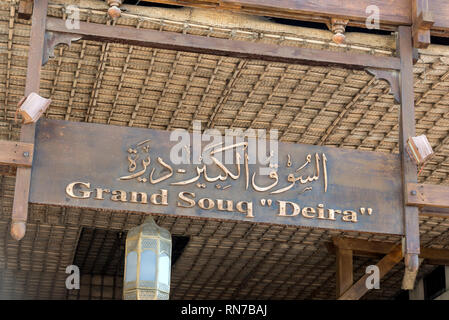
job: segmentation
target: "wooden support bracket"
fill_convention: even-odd
[[[26,143],[18,141],[14,141],[0,140],[0,165],[6,165],[26,167],[31,167],[33,158],[34,145],[30,143]]]
[[[393,94],[395,102],[399,104],[400,102],[400,95],[399,76],[399,72],[395,70],[388,70],[371,68],[367,68],[366,71],[367,72],[375,77],[376,79],[383,80],[387,81],[390,85],[390,92]]]
[[[363,277],[353,285],[353,275],[352,256],[362,256],[374,258],[382,258],[377,265],[379,268],[381,278],[399,262],[404,256],[402,248],[403,244],[396,244],[389,242],[371,241],[353,238],[335,237],[332,243],[327,243],[327,248],[330,253],[336,255],[337,263],[336,271],[337,283],[337,299],[344,300],[360,299],[369,290],[365,283],[369,274]],[[426,248],[420,247],[421,253],[418,263],[420,264],[425,260],[427,264],[440,265],[449,265],[449,250],[445,249]],[[412,290],[416,277],[415,273],[405,271],[402,284],[402,288],[406,290]]]
[[[401,245],[395,245],[392,250],[379,261],[376,265],[379,269],[379,275],[380,279],[386,275],[396,264],[402,260],[403,256]],[[369,289],[366,284],[366,281],[371,274],[366,274],[361,278],[353,285],[338,298],[338,300],[357,300],[367,293]]]

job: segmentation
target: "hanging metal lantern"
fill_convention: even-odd
[[[170,287],[171,259],[172,240],[169,231],[158,226],[150,215],[145,220],[143,224],[132,229],[128,233],[126,241],[124,285],[123,288],[123,296],[124,300],[168,300]]]

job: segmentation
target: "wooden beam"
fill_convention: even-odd
[[[329,20],[330,17],[346,18],[364,25],[367,18],[366,8],[371,5],[377,6],[380,10],[380,22],[384,25],[388,25],[411,24],[410,9],[410,5],[408,0],[397,0],[393,1],[375,0],[369,0],[349,1],[343,2],[340,0],[316,0],[312,1],[308,0],[142,0],[146,2],[161,3],[182,6],[204,8],[212,8],[256,15],[294,19],[298,19],[298,16],[308,16],[311,21]]]
[[[441,185],[422,184],[414,183],[408,183],[407,186],[407,205],[411,206],[424,207],[449,208],[449,186]]]
[[[353,285],[353,254],[352,250],[337,247],[336,250],[336,295],[338,299],[341,295],[345,292]]]
[[[388,254],[379,261],[376,265],[379,269],[379,274],[381,280],[397,263],[401,261],[403,257],[401,245],[396,245]],[[358,300],[366,294],[369,290],[366,285],[366,281],[370,274],[366,274],[360,279],[340,297],[338,300]]]
[[[25,97],[32,92],[39,93],[40,81],[40,74],[42,62],[45,29],[47,13],[48,0],[34,0],[32,23],[30,35],[30,43],[28,57],[25,91]],[[26,230],[26,224],[28,213],[28,205],[31,176],[31,168],[26,168],[21,167],[17,168],[14,198],[12,213],[11,236],[17,240],[21,240],[25,234]],[[20,137],[20,141],[28,143],[34,144],[35,134],[35,124],[30,124],[26,125],[22,125]]]
[[[32,163],[33,154],[34,148],[33,144],[16,141],[0,140],[0,165],[10,165],[26,167],[31,167]]]
[[[430,0],[412,0],[412,17],[413,25],[412,29],[413,39],[413,43],[415,48],[426,48],[430,45],[431,39],[430,31],[434,23],[433,19],[432,14],[429,10],[428,1]]]
[[[380,29],[387,30],[394,30],[400,25],[410,26],[413,24],[412,13],[411,0],[366,0],[352,1],[330,0],[317,0],[313,1],[309,0],[143,0],[141,1],[191,7],[206,8],[212,8],[267,17],[275,17],[315,22],[326,23],[333,17],[348,19],[350,23],[347,25],[366,28],[366,21],[369,15],[366,9],[370,6],[375,6],[379,9]],[[431,29],[431,34],[440,36],[449,37],[449,2],[446,0],[428,0],[428,11],[432,16],[434,23]]]
[[[384,255],[390,252],[396,245],[396,244],[390,242],[374,241],[352,238],[339,237],[333,239],[333,247],[328,243],[328,249],[332,252],[336,254],[336,249],[339,248],[342,250],[351,250],[354,256],[370,256],[374,257],[378,255]],[[436,264],[449,265],[449,249],[441,249],[420,247],[420,258],[425,259],[427,264]]]
[[[369,67],[399,70],[400,66],[400,59],[396,57],[375,56],[367,54],[355,54],[344,52],[336,52],[305,48],[301,48],[236,40],[224,39],[153,30],[138,29],[130,27],[114,26],[92,23],[80,22],[80,29],[66,29],[65,20],[49,17],[47,21],[47,30],[49,31],[81,35],[84,40],[105,41],[156,48],[208,54],[212,54],[232,57],[298,64],[334,66],[355,69],[362,69]]]
[[[447,208],[443,208],[427,207],[424,207],[420,208],[420,216],[437,217],[445,218],[449,218],[449,209]]]
[[[418,273],[419,263],[420,244],[419,235],[419,215],[418,208],[414,207],[408,206],[406,202],[407,196],[407,183],[417,183],[417,170],[416,165],[405,150],[408,138],[415,136],[415,118],[414,95],[413,58],[413,51],[411,27],[400,26],[398,30],[398,47],[401,60],[400,83],[401,103],[399,121],[399,147],[401,159],[402,171],[403,200],[404,228],[404,253],[405,273],[404,280],[409,280],[403,282],[403,289],[412,289],[414,284],[414,276]]]

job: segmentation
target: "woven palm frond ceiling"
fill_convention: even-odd
[[[192,127],[192,120],[201,120],[204,128],[277,129],[282,141],[386,152],[398,152],[398,109],[388,84],[363,71],[324,67],[276,63],[81,40],[66,46],[58,46],[41,73],[41,94],[53,101],[46,114],[47,118],[167,130]],[[329,254],[324,244],[342,232],[167,217],[158,217],[158,223],[177,235],[191,238],[173,269],[171,299],[261,298],[266,299],[332,299],[335,295],[335,257]],[[85,258],[88,264],[103,259],[102,252],[112,252],[106,230],[124,231],[142,222],[143,216],[136,214],[31,206],[27,236],[19,243],[12,241],[8,232],[14,189],[14,177],[0,176],[0,298],[120,298],[120,272],[114,275],[84,274],[82,280],[86,288],[75,294],[65,290],[65,268],[75,260],[77,247],[86,245],[81,236],[84,228],[98,228],[105,237],[92,242],[93,253]],[[132,6],[116,22],[107,19],[105,3],[97,1],[82,1],[80,19],[86,21],[208,36],[377,55],[395,55],[395,36],[348,34],[346,45],[337,46],[330,43],[330,33],[326,31],[280,25],[261,18],[193,9],[140,8]],[[422,171],[419,181],[449,185],[449,48],[435,45],[420,52],[420,58],[414,67],[417,134],[426,134],[436,154]],[[30,22],[17,18],[18,1],[0,0],[0,139],[19,140],[20,128],[14,121],[16,106],[24,91]],[[448,248],[448,219],[421,217],[421,244],[439,248]],[[404,265],[397,265],[383,281],[382,290],[370,293],[366,298],[393,298],[399,291]],[[49,16],[64,18],[67,0],[50,1]],[[399,242],[397,237],[353,233],[345,235],[366,239]],[[358,257],[354,262],[355,278],[359,277],[372,259]],[[422,265],[421,275],[433,268]]]

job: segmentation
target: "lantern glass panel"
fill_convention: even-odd
[[[136,281],[137,267],[137,252],[133,251],[132,251],[128,253],[126,260],[126,272],[125,281],[128,282],[132,281]]]
[[[140,272],[140,276],[139,280],[142,281],[155,281],[156,279],[156,255],[154,251],[150,250],[144,250],[141,256]]]
[[[159,266],[158,271],[159,269],[158,278],[158,282],[162,284],[164,284],[168,286],[170,282],[170,259],[168,255],[164,252],[160,254],[159,261]]]

